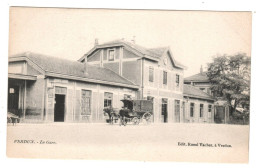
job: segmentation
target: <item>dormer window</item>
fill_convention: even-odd
[[[112,50],[108,50],[108,60],[110,61],[114,61],[115,57],[115,50],[113,48]]]

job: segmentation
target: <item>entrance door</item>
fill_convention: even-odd
[[[19,86],[9,86],[8,89],[8,112],[10,112],[16,115],[20,115],[17,113],[19,113],[18,111],[19,103]]]
[[[65,95],[55,94],[55,100],[56,104],[55,102],[54,113],[54,122],[64,122],[65,110]]]
[[[216,109],[214,119],[215,123],[224,123],[225,121],[225,108],[222,106],[217,106]]]
[[[168,122],[168,99],[164,98],[162,100],[162,108],[163,122],[166,123]]]
[[[164,123],[167,123],[168,116],[166,115],[168,115],[167,112],[164,114]]]

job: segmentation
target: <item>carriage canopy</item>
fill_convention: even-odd
[[[124,103],[124,108],[126,108],[132,111],[137,112],[148,112],[153,113],[153,102],[149,100],[132,100],[122,99],[124,100],[120,100]]]

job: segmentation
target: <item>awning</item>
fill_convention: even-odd
[[[18,74],[13,74],[9,73],[8,76],[8,78],[16,79],[27,80],[36,81],[37,79],[37,77],[35,76],[30,75]]]

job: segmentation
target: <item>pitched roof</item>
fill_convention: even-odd
[[[120,39],[119,40],[115,40],[104,43],[96,46],[89,51],[89,52],[79,59],[79,61],[82,61],[86,55],[89,55],[94,51],[99,48],[109,47],[116,46],[125,46],[129,47],[134,50],[141,54],[142,56],[157,60],[161,58],[165,52],[170,50],[169,47],[151,48],[146,48],[137,44]],[[185,66],[184,66],[178,62],[173,58],[173,59],[175,66],[179,67],[180,68],[185,68]]]
[[[101,81],[105,84],[107,84],[110,82],[116,84],[122,84],[126,85],[130,87],[134,87],[138,86],[107,68],[94,66],[95,65],[86,64],[87,68],[87,73],[84,72],[84,63],[80,63],[82,62],[68,60],[55,57],[48,56],[40,54],[32,53],[27,53],[29,52],[22,54],[20,54],[15,56],[11,56],[10,58],[23,57],[27,58],[39,67],[45,72],[49,72],[45,74],[47,75],[48,73],[53,75],[54,74],[64,75],[76,77],[85,81],[88,79],[96,80],[97,81]]]
[[[148,53],[153,56],[156,57],[161,57],[164,53],[167,49],[168,51],[168,47],[161,47],[159,48],[153,48],[147,49]]]
[[[149,52],[147,48],[144,47],[137,44],[133,43],[123,40],[112,40],[114,41],[107,42],[100,45],[101,46],[108,45],[123,44],[130,46],[134,49],[138,51],[143,54],[152,56],[156,53]]]
[[[214,100],[214,98],[210,95],[193,86],[191,85],[184,84],[183,92],[184,96],[186,96],[190,97],[203,99],[210,100]]]
[[[191,81],[202,82],[209,82],[209,80],[206,73],[208,72],[203,72],[201,73],[200,73],[190,76],[186,78],[184,78],[184,81],[187,82]]]

